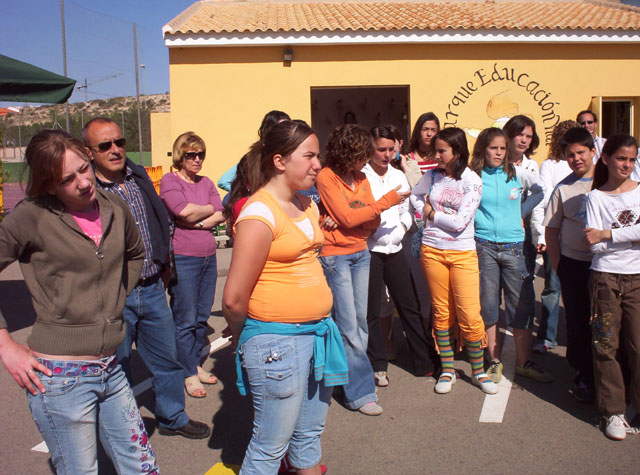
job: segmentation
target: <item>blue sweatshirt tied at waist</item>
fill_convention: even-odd
[[[290,336],[315,334],[313,360],[315,381],[320,381],[324,379],[324,385],[328,387],[348,384],[348,369],[346,356],[341,337],[337,326],[330,316],[314,323],[303,323],[297,324],[259,321],[251,318],[247,318],[237,345],[238,350],[242,349],[242,345],[252,337],[263,334],[286,335]],[[237,350],[236,356],[237,384],[240,394],[244,396],[250,391],[246,373],[241,362],[241,352]]]

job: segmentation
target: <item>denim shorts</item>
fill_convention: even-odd
[[[480,272],[480,290],[481,314],[486,327],[497,324],[499,319],[500,299],[500,291],[504,291],[506,326],[510,326],[515,329],[529,329],[532,325],[534,313],[535,297],[530,290],[533,277],[527,270],[522,242],[506,243],[497,243],[481,239],[476,237],[476,248]]]
[[[320,438],[323,431],[332,392],[332,387],[325,387],[322,381],[315,381],[312,365],[315,334],[289,336],[272,334],[261,334],[250,338],[238,350],[243,366],[247,373],[254,406],[254,424],[252,438],[247,449],[240,474],[272,474],[277,473],[281,458],[288,452],[290,463],[298,469],[312,468],[320,462],[321,454]]]

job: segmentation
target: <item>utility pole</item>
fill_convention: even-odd
[[[64,9],[64,0],[60,0],[61,16],[62,42],[63,64],[63,68],[64,76],[67,77],[67,68],[66,45],[65,20]],[[66,125],[66,130],[68,134],[70,131],[70,118],[69,105],[68,100],[65,105]]]
[[[136,87],[137,113],[138,124],[139,146],[139,155],[140,165],[143,165],[142,134],[141,114],[140,103],[139,78],[138,56],[137,49],[137,41],[136,24],[134,21],[133,26],[134,50],[135,71]]]

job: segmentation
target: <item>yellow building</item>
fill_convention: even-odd
[[[545,160],[552,127],[561,120],[575,119],[578,111],[589,108],[598,113],[602,137],[621,131],[640,136],[640,9],[615,2],[574,1],[556,2],[440,2],[418,1],[400,2],[334,1],[199,1],[163,27],[163,33],[170,57],[171,117],[155,118],[152,126],[153,162],[169,170],[171,142],[181,133],[190,129],[203,136],[209,153],[203,171],[215,181],[244,154],[256,137],[263,114],[275,108],[311,123],[323,144],[331,129],[352,119],[367,127],[393,122],[409,134],[416,118],[427,110],[437,113],[443,126],[457,126],[466,130],[471,141],[481,129],[495,124],[500,125],[516,113],[533,117],[542,143],[534,159]]]

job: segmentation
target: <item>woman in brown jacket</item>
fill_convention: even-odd
[[[11,339],[5,319],[0,314],[0,359],[20,387],[26,388],[32,415],[49,449],[57,473],[97,473],[97,453],[96,434],[99,430],[102,444],[120,473],[158,473],[158,467],[134,397],[123,371],[115,359],[116,348],[123,339],[125,330],[121,314],[127,294],[137,283],[144,258],[144,248],[134,220],[125,203],[113,195],[99,191],[83,144],[62,131],[44,130],[34,136],[25,152],[30,172],[26,198],[0,223],[0,270],[19,259],[26,284],[31,294],[37,317],[26,346]]]

